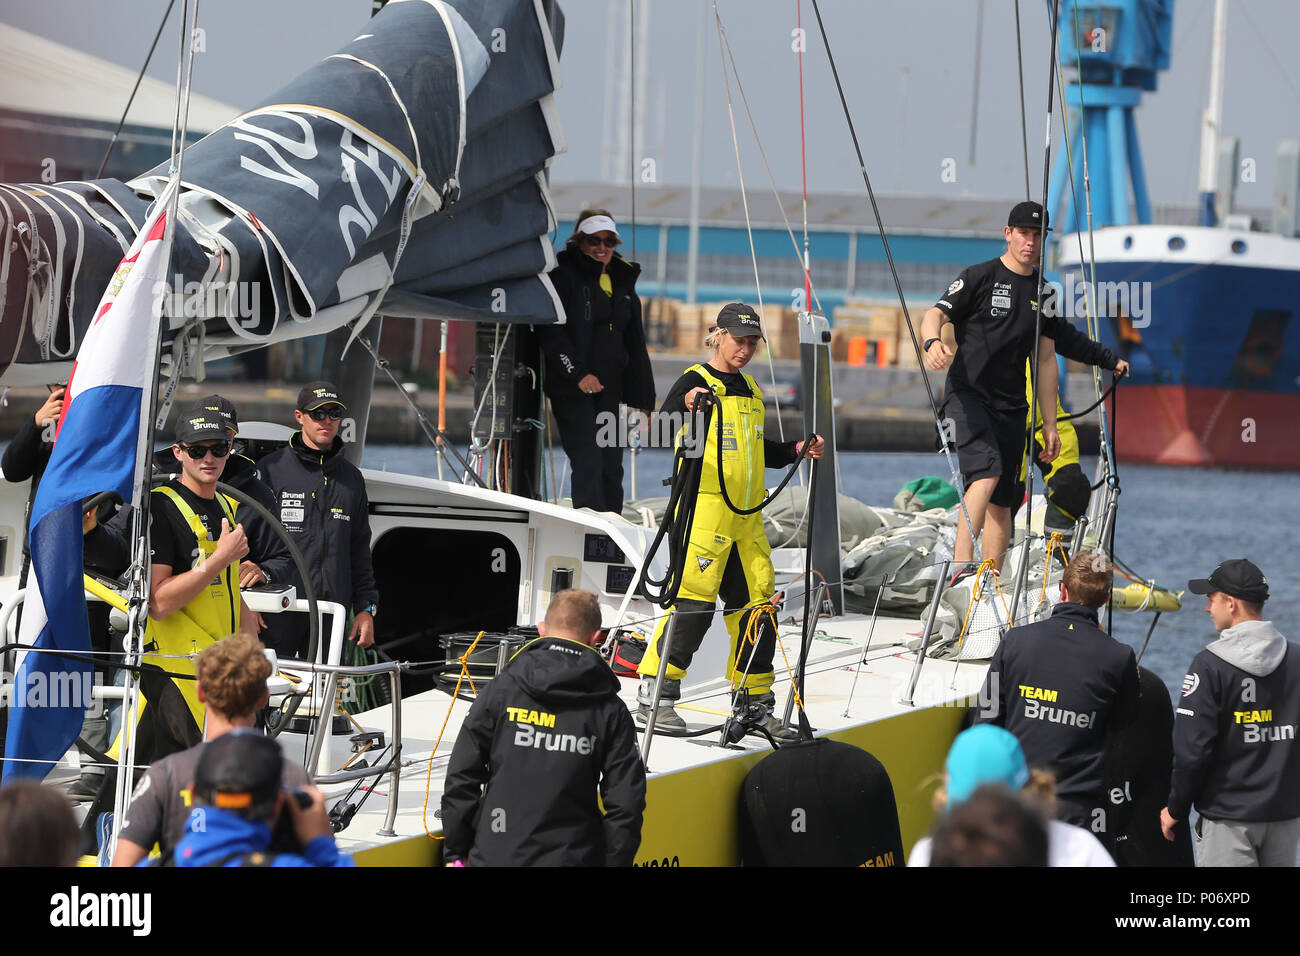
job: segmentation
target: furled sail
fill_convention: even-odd
[[[375,314],[527,323],[562,321],[563,312],[545,274],[555,265],[549,234],[556,228],[545,178],[551,159],[565,147],[553,103],[564,18],[554,0],[391,0],[352,40],[285,87],[186,150],[171,281],[166,291],[167,341],[183,337],[210,358],[366,321]],[[0,384],[51,380],[50,362],[70,362],[115,267],[166,184],[169,170],[164,164],[132,180],[0,185]]]

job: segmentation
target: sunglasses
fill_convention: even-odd
[[[620,240],[616,238],[603,238],[595,236],[586,236],[585,241],[589,244],[595,246],[603,245],[609,248],[613,248],[620,244]]]
[[[337,422],[342,420],[344,416],[344,412],[338,408],[333,409],[315,409],[304,413],[317,422],[322,422],[326,420]]]
[[[214,458],[220,459],[226,457],[230,452],[232,443],[228,441],[222,441],[209,445],[185,444],[180,443],[179,447],[188,454],[192,460],[201,460],[210,452]]]

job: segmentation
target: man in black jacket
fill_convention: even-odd
[[[6,480],[15,483],[31,480],[28,502],[24,518],[24,533],[22,539],[22,563],[19,586],[25,586],[29,562],[29,554],[26,527],[40,480],[51,456],[55,431],[63,408],[66,385],[51,383],[47,399],[33,416],[24,419],[21,426],[5,450],[0,465]]]
[[[349,639],[366,648],[373,643],[378,596],[372,564],[367,492],[360,470],[345,458],[339,428],[347,408],[333,384],[317,380],[300,389],[294,415],[301,430],[292,434],[289,445],[261,459],[260,466],[265,479],[275,493],[279,519],[301,550],[319,600],[337,602],[354,613]],[[309,625],[304,614],[276,614],[263,641],[285,658],[304,653]]]
[[[1168,804],[1160,813],[1165,838],[1172,841],[1174,825],[1187,818],[1194,803],[1200,815],[1193,829],[1197,866],[1294,866],[1300,817],[1300,751],[1295,738],[1300,719],[1300,647],[1287,641],[1261,613],[1269,595],[1268,582],[1256,565],[1242,558],[1222,562],[1208,578],[1189,581],[1190,592],[1207,595],[1206,609],[1221,636],[1195,657],[1183,682],[1182,697],[1175,712],[1173,766]]]
[[[1060,599],[1048,620],[1010,629],[994,654],[980,699],[982,708],[975,721],[1003,726],[1019,739],[1029,765],[1054,772],[1060,820],[1088,829],[1112,849],[1115,834],[1106,817],[1105,788],[1106,757],[1109,733],[1134,721],[1139,709],[1139,679],[1133,649],[1110,638],[1098,625],[1098,610],[1110,597],[1113,575],[1109,560],[1099,552],[1081,551],[1071,561],[1060,586]]]
[[[555,595],[539,628],[540,638],[522,648],[475,701],[459,734],[448,767],[442,802],[446,865],[505,866],[631,866],[640,841],[646,783],[630,711],[618,696],[620,683],[591,644],[600,629],[600,609],[594,593],[568,589]],[[605,814],[597,803],[597,782]]]
[[[604,210],[584,210],[549,276],[565,309],[566,323],[541,328],[538,339],[546,359],[545,385],[566,455],[571,459],[572,507],[621,513],[623,502],[623,470],[618,421],[620,402],[649,415],[655,404],[654,382],[642,325],[641,304],[635,285],[641,265],[625,260],[614,251],[620,241],[614,220]]]

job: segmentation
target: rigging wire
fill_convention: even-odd
[[[136,473],[133,479],[132,502],[135,506],[131,529],[132,561],[129,576],[128,648],[132,652],[123,662],[130,666],[143,649],[148,602],[151,589],[150,538],[149,522],[145,518],[152,479],[149,457],[158,396],[155,389],[149,388],[142,407],[136,451]],[[162,195],[168,198],[161,259],[169,278],[171,273],[183,170],[183,158],[191,92],[194,51],[191,32],[198,19],[199,0],[194,0],[192,14],[189,0],[183,0],[181,19],[169,183]],[[120,810],[126,806],[134,775],[137,732],[127,734],[119,755],[114,807]],[[137,727],[139,720],[140,689],[137,675],[128,668],[122,707],[124,726]],[[152,348],[150,374],[155,377],[160,364],[162,345],[160,331],[156,325],[151,327],[148,339]],[[110,852],[116,852],[123,814],[117,811],[109,838]]]
[[[629,18],[629,157],[630,166],[629,175],[631,195],[631,259],[636,260],[636,189],[637,167],[635,144],[636,106],[635,47],[635,0],[629,0],[628,10]]]
[[[1075,231],[1081,274],[1085,275],[1084,289],[1085,323],[1089,337],[1095,340],[1099,339],[1099,325],[1091,295],[1096,287],[1095,248],[1091,248],[1093,240],[1090,176],[1087,160],[1086,143],[1086,124],[1082,121],[1083,82],[1081,74],[1076,80],[1080,90],[1080,132],[1083,172],[1084,192],[1090,247],[1089,254],[1085,258],[1081,232]],[[1096,366],[1090,368],[1094,389],[1095,403],[1083,411],[1067,417],[1080,417],[1094,409],[1098,410],[1102,463],[1108,480],[1110,475],[1113,452],[1111,447],[1104,399],[1108,393],[1103,394],[1100,372]],[[1057,69],[1057,82],[1061,97],[1067,175],[1070,185],[1072,203],[1077,215],[1079,201],[1074,182],[1074,163],[1071,142],[1069,110],[1064,87],[1063,71]],[[1077,7],[1074,11],[1074,26],[1076,37],[1079,32]]]
[[[976,165],[976,147],[978,127],[977,119],[978,115],[982,37],[984,13],[984,0],[978,0],[976,17],[975,40],[975,55],[974,72],[972,88],[972,101],[968,163],[972,166]]]
[[[724,30],[715,0],[713,7],[719,42],[719,50],[727,101],[728,114],[736,159],[742,203],[752,261],[760,321],[766,333],[765,312],[752,226],[745,187],[729,80],[727,74],[727,61],[724,46]],[[771,355],[771,348],[766,348],[765,352],[773,388],[773,396],[776,407],[779,439],[784,442],[784,433],[779,394],[777,393],[774,367]]]
[[[102,177],[107,164],[113,152],[137,93],[175,3],[175,0],[169,0],[168,5],[136,80],[115,130],[112,136],[97,170],[94,178],[98,179]]]
[[[1080,89],[1080,139],[1089,244],[1088,267],[1091,290],[1096,290],[1097,282],[1090,177],[1087,148],[1086,124],[1082,121],[1083,99],[1083,78],[1081,70],[1077,81]],[[1098,410],[1102,452],[1105,456],[1105,469],[1108,480],[1114,473],[1114,447],[1105,407],[1104,400]],[[1094,310],[1086,313],[1089,337],[1100,339],[1100,324]],[[1100,374],[1094,365],[1092,372],[1095,396],[1101,394]],[[1076,38],[1081,34],[1077,6],[1072,7],[1074,31]],[[1062,93],[1063,119],[1068,114]],[[1075,191],[1072,172],[1070,176],[1072,197]],[[1080,265],[1082,273],[1083,253],[1080,245]],[[1067,161],[1069,161],[1069,139],[1067,135]],[[1077,217],[1077,196],[1075,206]]]
[[[811,274],[809,248],[806,161],[805,116],[803,69],[803,56],[806,45],[806,40],[801,23],[801,0],[796,0],[796,25],[799,39],[798,58],[800,138],[801,178],[802,187],[803,251],[803,265],[805,284],[805,310],[809,310],[811,302]]]
[[[1025,184],[1025,196],[1026,200],[1030,199],[1031,193],[1029,174],[1026,109],[1025,102],[1021,30],[1019,0],[1014,0],[1016,32],[1017,57],[1020,97],[1020,117],[1021,121]]]
[[[733,74],[736,78],[737,88],[754,136],[757,147],[771,186],[772,191],[792,245],[796,260],[803,264],[803,259],[798,242],[785,210],[785,205],[782,200],[760,139],[758,136],[756,123],[750,110],[746,94],[741,83],[724,27],[722,32]],[[818,295],[816,285],[810,280],[812,300],[818,311],[823,311]],[[718,16],[715,2],[714,9],[715,17]]]
[[[959,506],[970,534],[975,559],[980,560],[981,550],[965,501],[965,488],[941,421],[938,406],[927,373],[921,348],[909,312],[880,211],[869,178],[861,148],[852,119],[821,14],[818,0],[811,0],[844,113],[866,188],[890,271],[917,358],[921,381],[925,388],[939,438],[939,443],[959,495]]]
[[[1030,356],[1031,362],[1029,424],[1023,461],[1027,500],[1033,501],[1034,473],[1034,436],[1039,426],[1040,344],[1042,340],[1043,292],[1047,244],[1047,210],[1054,98],[1053,80],[1057,71],[1056,53],[1059,22],[1059,0],[1050,0],[1049,11],[1051,22],[1048,79],[1046,134],[1044,145],[1042,203],[1045,220],[1040,235],[1036,297],[1034,346]],[[1018,577],[1025,569],[1017,569]],[[1045,424],[1046,413],[1042,413]],[[1052,362],[1056,358],[1053,351]]]

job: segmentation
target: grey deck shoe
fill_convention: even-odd
[[[655,718],[655,732],[671,735],[679,735],[685,733],[688,729],[685,722],[675,710],[674,704],[681,697],[680,681],[665,678],[661,691],[660,699]],[[636,724],[641,727],[647,726],[654,698],[655,677],[643,677],[637,693],[638,708],[635,717]]]

